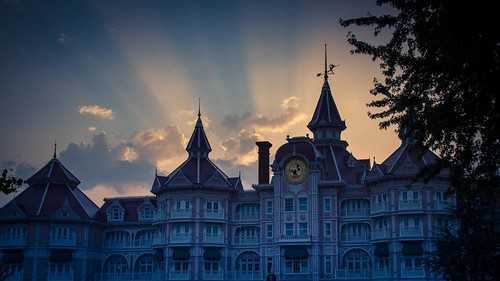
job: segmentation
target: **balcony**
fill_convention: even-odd
[[[260,213],[235,213],[234,218],[235,221],[258,221],[260,218]]]
[[[452,204],[452,202],[448,200],[438,200],[434,202],[434,209],[436,210],[447,211],[447,210]]]
[[[260,241],[260,237],[255,237],[239,236],[235,236],[234,239],[234,244],[237,245],[255,245],[260,244],[261,240]]]
[[[373,240],[380,239],[389,239],[390,237],[390,233],[389,229],[386,229],[382,228],[380,229],[374,229],[372,233],[372,238]]]
[[[192,238],[192,234],[190,233],[176,233],[172,232],[170,236],[170,243],[189,243],[192,241],[191,236]]]
[[[381,213],[387,212],[388,210],[388,206],[387,202],[377,202],[379,203],[374,203],[372,206],[372,214]]]
[[[385,280],[390,279],[391,275],[391,270],[389,269],[374,269],[372,273],[372,279],[383,279]]]
[[[166,244],[166,239],[165,235],[159,234],[153,236],[153,240],[152,245],[162,245]]]
[[[209,234],[205,233],[204,236],[204,242],[207,243],[224,243],[224,236],[221,234]]]
[[[166,220],[166,216],[165,212],[155,212],[153,215],[153,222],[162,221]]]
[[[75,235],[65,236],[50,235],[50,245],[53,246],[67,246],[71,247],[72,246],[76,246],[76,239]]]
[[[169,272],[169,276],[168,280],[191,280],[191,272],[188,270],[179,271],[177,270],[172,270]]]
[[[425,269],[422,267],[416,267],[414,268],[402,268],[401,271],[401,277],[406,278],[421,278],[425,277]]]
[[[423,235],[423,227],[419,226],[401,226],[400,231],[400,237],[422,237]]]
[[[223,272],[221,271],[203,271],[202,276],[202,280],[223,280]]]
[[[286,243],[310,243],[311,241],[311,235],[306,234],[304,235],[283,235],[279,237],[279,242]]]
[[[47,276],[47,281],[65,281],[74,280],[74,273],[72,272],[68,273],[49,273]]]
[[[370,234],[368,233],[341,233],[341,241],[344,242],[368,242],[368,241],[370,238]]]
[[[164,273],[162,272],[146,272],[144,273],[106,273],[96,274],[95,279],[95,281],[127,281],[146,280],[155,281],[164,280]],[[64,279],[67,280],[74,280],[72,279]],[[189,279],[185,279],[183,280],[187,280]],[[169,279],[172,280],[174,279]]]
[[[354,218],[359,217],[367,217],[370,213],[370,209],[368,208],[361,208],[357,209],[351,208],[341,208],[339,214],[340,217]]]
[[[228,272],[227,280],[258,280],[260,281],[264,279],[262,272],[258,271],[234,271],[232,272]]]
[[[336,279],[358,279],[364,280],[371,279],[372,274],[370,270],[360,270],[344,269],[340,269],[335,271]]]
[[[0,245],[3,246],[24,246],[26,243],[26,237],[24,236],[12,236],[4,235],[1,237],[1,241]]]
[[[171,210],[170,218],[173,219],[190,219],[192,216],[192,209],[179,209],[175,208]]]
[[[103,247],[109,249],[118,249],[131,248],[131,241],[127,239],[128,240],[104,240],[104,244]]]
[[[421,210],[422,208],[422,204],[420,200],[399,200],[399,210]]]
[[[209,210],[205,209],[204,214],[204,218],[207,219],[224,219],[224,214],[223,210]]]
[[[136,239],[134,245],[135,247],[140,248],[146,248],[150,247],[153,243],[153,238],[149,238],[147,239]]]

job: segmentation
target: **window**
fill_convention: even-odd
[[[302,222],[300,223],[299,224],[299,235],[307,235],[308,231],[308,224],[306,222]]]
[[[267,212],[267,214],[273,214],[273,201],[271,200],[266,200]]]
[[[330,236],[332,235],[332,223],[330,222],[325,222],[324,225],[324,235],[329,237]]]
[[[385,194],[379,194],[377,195],[376,196],[376,203],[383,203],[387,202],[387,195]]]
[[[72,275],[72,268],[71,263],[51,263],[49,266],[48,271],[50,272],[48,272],[50,276],[58,276],[60,277],[65,276]]]
[[[153,218],[153,212],[151,207],[145,207],[140,214],[141,221],[142,220],[148,220]]]
[[[115,207],[108,213],[108,220],[111,221],[122,221],[123,219],[123,213],[119,208]]]
[[[289,274],[290,273],[309,273],[308,266],[308,258],[306,257],[288,257],[290,258],[285,258],[285,273]]]
[[[331,212],[331,199],[330,197],[326,197],[323,199],[324,203],[324,212]]]
[[[333,272],[333,258],[330,256],[326,256],[325,259],[325,273],[328,274],[332,274]]]
[[[298,205],[299,203],[298,210],[300,212],[306,212],[308,209],[308,202],[306,197],[302,197],[298,199]]]
[[[273,261],[272,257],[268,257],[267,260],[267,272],[269,272],[273,270]]]
[[[292,223],[285,223],[285,235],[289,236],[294,235],[294,224]]]
[[[8,240],[20,240],[24,239],[25,235],[24,231],[24,227],[20,226],[11,226],[7,229],[6,238]]]
[[[294,210],[294,203],[293,198],[285,198],[285,212],[293,212]]]
[[[273,224],[269,223],[268,225],[267,223],[267,232],[266,237],[269,238],[273,238]]]
[[[208,201],[210,202],[206,202],[206,209],[208,212],[212,212],[216,213],[220,211],[219,208],[219,202],[214,202]]]
[[[74,238],[74,234],[72,229],[68,226],[52,226],[51,231],[51,239],[54,240],[71,240]]]

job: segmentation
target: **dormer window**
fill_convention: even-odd
[[[140,212],[140,216],[141,220],[148,220],[153,218],[153,212],[151,208],[152,207],[144,207],[142,211]]]
[[[108,213],[108,220],[111,221],[123,221],[123,211],[122,211],[118,208],[116,207],[112,209],[111,212]]]

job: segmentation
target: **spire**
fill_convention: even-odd
[[[199,101],[199,105],[198,118],[192,135],[186,149],[189,152],[190,156],[202,156],[207,157],[209,152],[212,150],[207,137],[205,133],[201,117],[201,112],[200,99]]]
[[[324,54],[325,58],[324,67],[324,73],[323,75],[324,81],[321,93],[312,118],[307,127],[313,132],[315,141],[322,140],[332,141],[333,140],[340,141],[340,135],[342,131],[346,129],[345,123],[341,118],[333,98],[328,80],[328,74],[333,74],[333,69],[337,66],[332,64],[328,67],[327,50],[327,46],[325,43],[325,50]],[[346,142],[342,142],[344,146]]]
[[[56,147],[57,149],[57,144],[56,139],[54,145],[54,150],[53,157],[54,159],[57,158],[57,151]]]

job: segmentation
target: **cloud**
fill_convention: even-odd
[[[234,165],[249,165],[257,161],[256,142],[264,139],[260,133],[255,130],[243,130],[238,134],[237,138],[230,138],[220,142],[220,146],[222,147],[223,151],[223,155],[221,158],[221,160],[231,161]]]
[[[60,33],[58,37],[57,42],[61,44],[66,44],[70,42],[71,41],[70,37],[65,34],[66,33]]]
[[[281,107],[285,110],[285,112],[275,117],[268,117],[257,113],[253,118],[251,112],[246,112],[239,116],[234,114],[226,116],[221,123],[221,125],[229,130],[240,130],[246,127],[252,127],[263,132],[284,132],[292,125],[306,118],[306,115],[298,110],[300,101],[300,98],[296,97],[289,97],[282,101]]]
[[[80,143],[70,143],[66,149],[60,153],[59,158],[61,161],[82,183],[80,187],[83,189],[89,189],[101,184],[102,185],[113,186],[119,192],[123,191],[123,188],[131,183],[148,183],[152,182],[155,170],[159,162],[168,160],[183,153],[185,140],[184,136],[176,126],[167,126],[165,129],[141,131],[135,133],[127,140],[122,140],[117,144],[112,146],[108,143],[108,139],[106,133],[102,132],[95,134],[92,140],[92,144]]]
[[[87,114],[96,116],[105,119],[113,120],[114,116],[112,109],[104,108],[106,107],[101,107],[98,105],[92,105],[88,106],[79,106],[77,111],[81,114]]]

